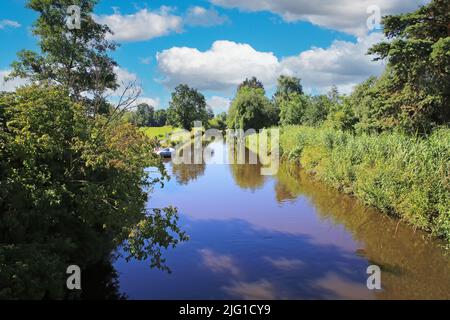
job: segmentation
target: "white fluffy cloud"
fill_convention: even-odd
[[[109,36],[111,39],[119,41],[136,41],[147,40],[166,35],[175,32],[181,32],[182,28],[182,18],[178,16],[171,14],[171,9],[167,7],[162,7],[156,11],[150,11],[146,9],[143,9],[133,14],[123,15],[117,12],[112,15],[95,15],[94,18],[99,23],[108,25],[110,27],[114,34]]]
[[[227,111],[230,105],[231,101],[230,99],[218,96],[213,96],[207,99],[207,105],[211,107],[214,111],[216,113]]]
[[[226,91],[231,91],[246,78],[255,76],[264,83],[265,87],[272,87],[276,84],[276,80],[280,74],[293,75],[302,78],[304,86],[311,91],[324,91],[333,85],[337,85],[343,92],[347,92],[357,83],[372,75],[379,75],[383,69],[383,62],[373,62],[371,57],[366,55],[367,49],[373,44],[381,40],[383,36],[379,33],[373,33],[355,42],[336,41],[328,48],[315,48],[302,52],[298,55],[279,59],[271,52],[259,52],[247,44],[236,43],[231,41],[216,41],[209,50],[202,52],[195,48],[176,47],[157,53],[158,68],[163,77],[162,82],[171,87],[175,86],[180,83],[187,83],[201,90]]]
[[[238,8],[244,11],[268,11],[281,16],[284,20],[289,22],[298,21],[307,21],[320,26],[356,35],[361,36],[367,33],[367,20],[371,14],[366,12],[369,7],[374,5],[378,7],[382,16],[392,14],[411,11],[417,9],[418,6],[429,2],[429,0],[322,0],[279,0],[275,1],[271,0],[254,0],[250,1],[234,0],[210,0],[210,2],[216,5],[227,8]]]
[[[15,21],[4,19],[6,20],[0,20],[0,30],[5,28],[8,27],[17,28],[21,27],[21,24]]]
[[[159,98],[141,97],[139,98],[138,98],[135,104],[138,105],[142,103],[145,103],[149,105],[149,106],[153,106],[156,110],[157,109],[161,107],[161,103]]]
[[[5,81],[5,77],[6,77],[10,74],[11,70],[0,70],[0,91],[5,91],[9,92],[13,91],[19,87],[24,85],[27,84],[27,80],[18,78],[15,78],[8,81]]]
[[[189,8],[186,15],[186,23],[190,25],[197,26],[210,26],[221,25],[229,21],[228,16],[220,15],[216,10],[212,8],[208,9],[198,6],[194,6]]]
[[[237,43],[230,41],[216,41],[208,51],[202,52],[195,48],[181,47],[175,47],[161,52],[157,54],[158,68],[164,77],[162,81],[169,86],[173,87],[180,83],[187,83],[197,88],[204,90],[227,90],[234,87],[247,77],[256,76],[265,83],[273,84],[274,76],[279,68],[279,62],[276,56],[270,52],[258,52],[249,45]]]
[[[344,41],[334,41],[330,47],[325,49],[321,48],[314,48],[300,53],[299,55],[285,58],[281,61],[281,74],[294,75],[302,78],[303,83],[308,91],[313,91],[316,89],[322,92],[326,91],[333,85],[337,85],[341,92],[347,93],[350,92],[354,85],[363,81],[372,75],[378,76],[384,70],[384,62],[374,62],[373,57],[366,55],[367,50],[374,44],[382,40],[383,36],[379,33],[373,33],[363,38],[359,38],[356,43]]]

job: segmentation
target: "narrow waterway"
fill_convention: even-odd
[[[439,242],[429,240],[427,235],[359,204],[353,199],[314,181],[295,166],[282,164],[276,176],[267,177],[260,175],[260,165],[177,165],[167,162],[166,167],[172,179],[162,189],[156,187],[148,204],[149,208],[173,205],[180,211],[180,227],[188,233],[190,240],[174,249],[165,251],[164,256],[172,273],[166,273],[149,267],[149,262],[130,261],[120,258],[113,264],[118,273],[120,292],[130,299],[359,299],[450,298],[450,258],[441,247]],[[378,265],[381,269],[381,290],[369,290],[366,286],[368,265]],[[225,145],[217,143],[212,145],[215,151],[214,157],[223,157],[226,152]]]

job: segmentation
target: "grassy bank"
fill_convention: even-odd
[[[167,135],[170,135],[174,130],[175,129],[171,126],[166,126],[162,127],[145,127],[141,129],[148,137],[153,138],[158,138],[158,140],[162,140],[166,139]]]
[[[288,126],[281,129],[280,143],[283,157],[296,162],[310,174],[343,192],[354,195],[364,203],[377,208],[385,213],[399,218],[414,226],[427,231],[450,242],[450,129],[439,129],[427,138],[416,138],[397,133],[386,133],[378,135],[357,135],[327,128],[314,128],[302,126]]]

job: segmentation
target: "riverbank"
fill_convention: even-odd
[[[427,231],[432,235],[444,239],[450,244],[450,192],[449,185],[450,129],[439,129],[426,138],[418,138],[396,133],[385,133],[377,135],[358,135],[328,128],[315,128],[304,126],[287,126],[281,128],[280,143],[282,157],[299,165],[309,174],[344,193],[353,195],[366,205],[374,207],[391,216],[396,217],[416,227]]]

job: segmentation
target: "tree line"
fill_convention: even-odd
[[[371,77],[356,87],[350,95],[341,95],[334,86],[327,94],[313,96],[305,94],[299,78],[283,75],[279,77],[276,91],[272,99],[267,98],[263,84],[254,77],[246,80],[239,85],[226,117],[227,128],[257,129],[280,125],[308,125],[313,126],[326,125],[334,128],[356,132],[377,133],[396,130],[412,134],[427,134],[436,127],[449,124],[450,118],[450,11],[448,0],[433,0],[427,5],[420,7],[416,12],[387,16],[383,20],[384,32],[387,40],[373,46],[368,52],[375,60],[384,59],[388,65],[380,77]],[[202,94],[186,85],[180,85],[173,94],[167,113],[167,123],[187,129],[192,127],[193,121],[199,120],[204,122],[208,119],[205,100]],[[222,114],[216,122],[225,118]]]

